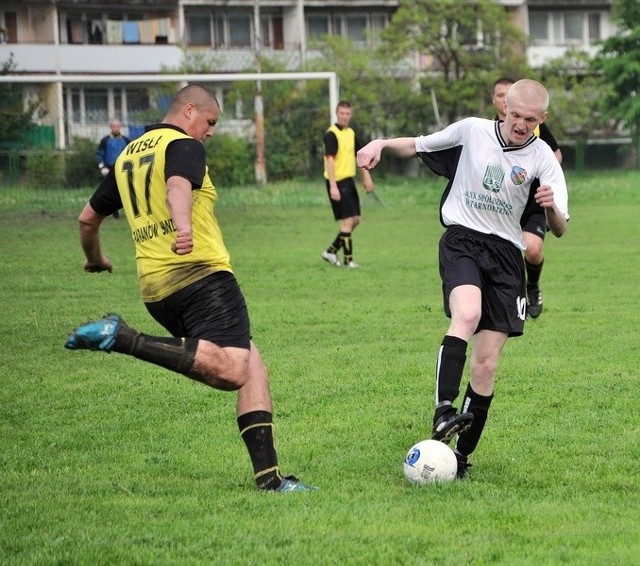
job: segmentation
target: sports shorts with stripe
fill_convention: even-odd
[[[442,283],[445,315],[451,317],[449,302],[450,294],[455,287],[462,285],[473,285],[481,289],[482,301],[482,312],[477,331],[487,329],[506,333],[510,336],[520,336],[523,332],[526,313],[526,299],[524,262],[521,250],[511,243],[497,236],[484,234],[459,226],[448,227],[440,240],[439,249],[440,272]]]

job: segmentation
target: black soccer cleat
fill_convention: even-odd
[[[457,463],[457,468],[456,479],[464,479],[468,477],[469,473],[469,468],[473,465],[468,462],[467,456],[461,454],[456,451],[453,451],[456,457]]]
[[[527,316],[531,318],[535,318],[539,317],[543,309],[543,301],[542,294],[538,286],[537,285],[533,286],[527,286]]]
[[[444,413],[435,423],[432,430],[432,439],[448,444],[455,435],[465,431],[470,427],[473,421],[473,414],[469,412],[458,414],[453,409]]]

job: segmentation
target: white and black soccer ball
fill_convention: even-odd
[[[442,442],[430,439],[417,442],[407,453],[403,465],[404,476],[411,484],[422,485],[438,482],[450,482],[456,478],[457,470],[457,459],[452,449]]]

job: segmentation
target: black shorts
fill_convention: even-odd
[[[245,301],[234,275],[227,271],[221,271],[212,274],[196,282],[160,301],[144,304],[151,316],[174,336],[207,340],[221,347],[236,347],[250,349],[250,323]]]
[[[541,214],[531,214],[526,218],[523,216],[521,220],[521,224],[522,230],[536,235],[544,240],[547,230],[546,217],[543,211]]]
[[[546,217],[543,207],[535,201],[535,193],[540,184],[536,178],[531,186],[529,198],[521,217],[520,223],[522,230],[536,235],[544,240],[547,230]]]
[[[440,272],[442,283],[445,314],[451,318],[449,303],[451,291],[456,287],[462,285],[473,285],[480,288],[482,296],[482,312],[477,331],[487,329],[506,333],[510,336],[519,336],[523,333],[526,310],[526,299],[524,262],[521,250],[509,242],[496,236],[483,234],[461,227],[456,226],[448,228],[440,239],[439,250]]]
[[[350,177],[336,182],[341,196],[340,201],[332,200],[330,194],[329,181],[326,179],[326,186],[333,212],[335,220],[340,220],[357,216],[360,216],[361,212],[359,196],[356,187],[354,177]]]

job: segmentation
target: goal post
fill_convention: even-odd
[[[58,99],[56,137],[56,144],[59,149],[66,149],[64,108],[62,92],[65,84],[114,84],[133,83],[142,84],[165,83],[226,83],[242,81],[288,81],[327,80],[329,87],[329,123],[333,122],[335,109],[338,102],[338,92],[339,88],[337,74],[331,71],[310,72],[278,72],[256,73],[192,74],[145,74],[137,75],[125,74],[121,75],[107,74],[92,75],[76,74],[63,75],[59,74],[16,74],[0,75],[0,83],[25,84],[55,85]]]

